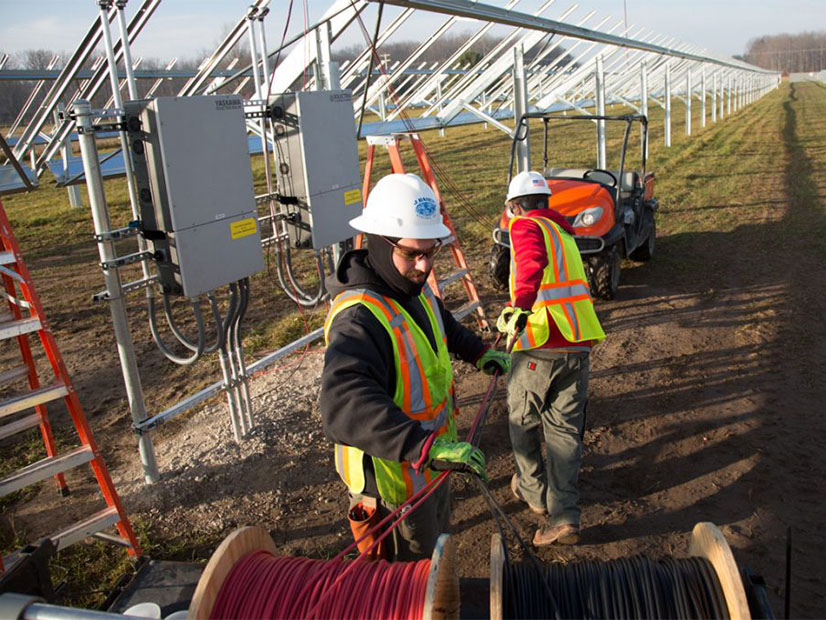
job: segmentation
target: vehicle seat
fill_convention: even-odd
[[[590,169],[584,168],[569,168],[554,167],[550,168],[546,168],[544,175],[547,178],[578,178],[583,179],[586,173]],[[629,198],[638,185],[638,174],[632,170],[624,172],[620,181],[621,189],[621,198]],[[607,175],[596,172],[592,172],[587,179],[607,184],[605,185],[612,186],[614,181]],[[619,175],[617,170],[609,170],[616,179]]]
[[[621,197],[626,198],[630,197],[638,186],[639,175],[633,171],[625,171],[622,176],[621,183]],[[617,170],[613,170],[612,173],[618,177],[619,173]]]

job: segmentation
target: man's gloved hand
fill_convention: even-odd
[[[520,308],[514,308],[510,306],[505,306],[497,319],[497,328],[500,332],[505,333],[512,337],[516,336],[524,330],[531,312]]]
[[[491,375],[498,370],[500,375],[504,375],[509,372],[511,365],[511,357],[508,353],[495,350],[491,348],[483,353],[476,363],[477,368],[486,374]]]
[[[483,452],[478,448],[467,442],[459,441],[450,441],[440,437],[436,439],[430,449],[428,456],[429,460],[428,467],[436,471],[457,470],[474,473],[487,483],[488,479],[485,469],[485,458]]]

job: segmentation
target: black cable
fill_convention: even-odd
[[[641,556],[606,561],[583,561],[569,564],[555,563],[542,565],[539,573],[527,562],[512,564],[506,560],[503,572],[503,611],[508,618],[605,618],[609,619],[630,618],[707,618],[720,619],[729,617],[718,578],[707,559],[694,557],[684,559],[666,558],[656,561]]]
[[[495,519],[501,518],[513,535],[524,552],[531,561],[532,566],[541,581],[541,586],[545,591],[548,600],[552,602],[555,601],[555,597],[547,581],[542,577],[543,573],[542,566],[539,560],[521,536],[495,499],[494,499],[487,486],[480,478],[475,477],[477,484],[488,504],[489,508]],[[505,565],[507,566],[511,564],[508,556],[506,547]],[[554,613],[554,618],[561,618],[558,614]],[[505,539],[503,536],[503,543]]]

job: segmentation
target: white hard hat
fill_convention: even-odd
[[[361,215],[349,221],[352,227],[362,232],[398,238],[421,239],[439,239],[447,237],[451,234],[449,229],[444,225],[438,201],[433,191],[421,178],[414,174],[390,174],[379,180],[368,196],[367,203]]]
[[[551,191],[543,175],[535,171],[527,171],[519,173],[513,177],[509,184],[506,201],[510,201],[514,198],[524,196],[542,194],[550,196]]]

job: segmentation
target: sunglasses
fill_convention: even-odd
[[[437,240],[434,246],[427,250],[422,250],[406,247],[392,241],[386,237],[381,237],[394,248],[396,254],[403,259],[410,262],[414,262],[419,259],[430,260],[438,254],[444,245],[441,240]]]

